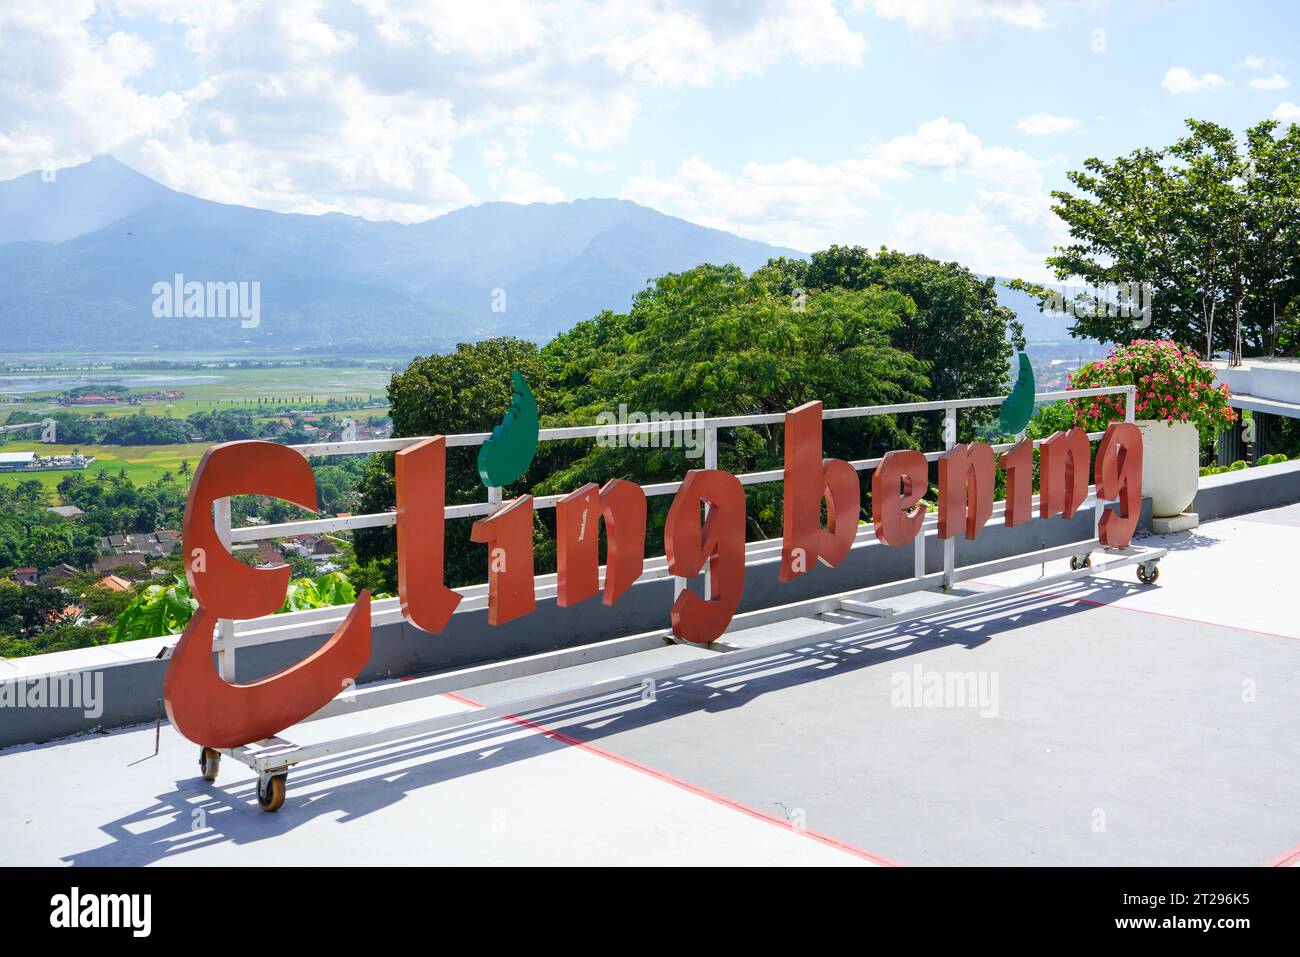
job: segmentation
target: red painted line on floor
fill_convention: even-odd
[[[684,790],[695,795],[763,821],[797,833],[878,865],[894,867],[901,866],[895,862],[829,836],[811,830],[794,828],[785,820],[633,760],[605,750],[561,732],[546,727],[524,718],[510,715],[503,718],[564,744],[606,759]],[[445,696],[471,707],[483,707],[480,703],[454,692],[442,692]]]
[[[1300,845],[1298,845],[1282,853],[1265,864],[1266,867],[1286,867],[1295,866],[1300,863]]]
[[[1226,623],[1175,615],[1168,613],[1122,605],[1114,601],[1106,602],[1079,596],[1034,590],[1019,593],[1065,601],[1074,601],[1097,607],[1111,608],[1173,620],[1219,628],[1263,636],[1291,640],[1300,640],[1300,636],[1283,634]],[[992,588],[1004,587],[984,580],[970,580],[959,583],[963,585],[980,585]],[[1110,579],[1097,579],[1102,582]]]

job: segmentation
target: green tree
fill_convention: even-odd
[[[1231,131],[1214,123],[1187,120],[1188,134],[1166,149],[1143,148],[1109,162],[1088,158],[1083,169],[1066,174],[1076,191],[1054,190],[1055,210],[1069,228],[1072,241],[1046,259],[1059,280],[1080,280],[1094,286],[1147,283],[1150,289],[1151,323],[1140,327],[1131,317],[1098,311],[1076,317],[1071,334],[1125,344],[1137,339],[1171,339],[1208,357],[1224,350],[1251,354],[1296,353],[1300,348],[1300,157],[1300,126],[1292,125],[1280,136],[1277,121],[1264,121],[1246,131],[1243,145]],[[1014,282],[1046,302],[1055,291],[1040,285]]]
[[[995,278],[982,278],[956,262],[942,262],[920,254],[909,254],[882,248],[875,253],[860,246],[833,246],[804,261],[781,258],[770,262],[768,267],[780,275],[779,288],[789,296],[798,288],[809,292],[834,288],[860,290],[877,287],[907,295],[916,309],[891,331],[891,344],[927,364],[930,386],[924,392],[926,400],[975,397],[997,394],[1004,388],[1014,348],[1024,349],[1023,329],[1012,309],[998,304]]]
[[[388,391],[395,436],[489,432],[500,421],[511,400],[511,370],[519,370],[530,384],[543,415],[548,412],[551,394],[547,380],[547,367],[534,343],[502,336],[459,346],[453,353],[418,358],[389,382]],[[448,580],[460,584],[484,579],[485,560],[482,546],[469,541],[471,520],[456,519],[448,521],[447,556]],[[382,511],[396,505],[393,453],[380,453],[370,456],[358,487],[359,506],[363,512]],[[482,501],[486,494],[475,467],[477,447],[449,449],[447,460],[447,502],[452,503]],[[358,530],[355,534],[356,557],[362,565],[378,561],[384,570],[383,580],[390,591],[397,587],[391,561],[397,548],[394,528]],[[529,483],[527,474],[515,485],[526,488]],[[529,472],[539,475],[536,464]]]

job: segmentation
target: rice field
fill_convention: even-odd
[[[123,471],[134,483],[155,482],[170,471],[179,483],[187,484],[188,480],[179,473],[181,461],[188,461],[192,471],[209,443],[193,443],[181,445],[145,446],[75,446],[83,455],[94,455],[96,461],[80,472],[90,479],[101,470],[115,476]],[[54,490],[65,475],[76,474],[76,470],[15,473],[0,473],[0,483],[13,484],[24,481],[35,480]],[[1,448],[7,452],[34,451],[42,455],[65,455],[73,452],[74,446],[25,441],[11,441]]]

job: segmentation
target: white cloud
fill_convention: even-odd
[[[1083,122],[1080,118],[1063,116],[1040,112],[1023,118],[1017,122],[1016,126],[1022,132],[1032,135],[1049,135],[1082,130]]]
[[[1260,90],[1279,90],[1289,88],[1289,80],[1280,74],[1275,73],[1268,77],[1257,77],[1249,80],[1249,84],[1252,88]]]
[[[1285,65],[1283,62],[1275,58],[1252,54],[1248,54],[1241,62],[1238,66],[1239,69],[1252,70],[1275,69]]]
[[[517,168],[504,168],[490,175],[490,184],[501,201],[524,204],[535,203],[557,203],[566,201],[566,194],[557,187],[547,184],[542,176],[534,171]]]
[[[1171,94],[1189,94],[1223,87],[1227,82],[1223,77],[1213,73],[1203,73],[1199,77],[1190,70],[1184,67],[1175,67],[1169,69],[1165,74],[1162,81],[1162,87]]]
[[[20,0],[0,5],[0,127],[0,178],[9,178],[39,167],[72,165],[168,126],[184,111],[183,96],[173,92],[155,95],[138,92],[131,79],[154,63],[156,55],[151,45],[134,33],[118,30],[104,37],[87,29],[85,21],[94,10],[88,2],[61,7],[36,0]]]
[[[871,4],[876,15],[884,19],[900,20],[910,29],[921,33],[934,40],[945,42],[960,36],[977,32],[993,22],[1023,28],[1041,30],[1054,25],[1050,9],[1059,4],[1045,0],[874,0]],[[855,7],[864,7],[867,0],[855,0]]]
[[[621,196],[683,218],[744,236],[808,251],[843,242],[873,245],[886,241],[905,249],[959,260],[981,271],[1043,279],[1049,278],[1042,264],[1053,243],[1061,241],[1063,228],[1050,209],[1051,201],[1044,190],[1043,163],[1020,150],[986,145],[963,124],[941,117],[919,125],[915,132],[870,146],[861,156],[819,165],[797,155],[778,163],[746,163],[737,173],[719,169],[697,155],[684,160],[668,175],[659,175],[651,163],[625,186]],[[882,208],[890,183],[937,172],[940,182],[969,177],[987,182],[960,211],[921,210],[904,213]]]
[[[774,0],[721,6],[633,1],[525,0],[356,0],[350,3],[303,0],[232,4],[203,0],[116,0],[105,6],[86,0],[3,0],[0,17],[0,178],[111,152],[169,185],[215,199],[290,211],[336,211],[419,220],[477,199],[453,168],[457,149],[475,137],[470,157],[493,152],[491,142],[515,128],[558,128],[574,153],[605,150],[626,141],[646,97],[666,88],[694,87],[763,73],[778,62],[858,64],[866,53],[866,40],[841,17],[833,0]],[[503,197],[555,199],[558,192],[515,155],[491,166],[491,184]],[[583,168],[594,173],[606,167],[595,158],[581,157]],[[181,62],[161,62],[154,43]]]
[[[1300,106],[1293,102],[1282,102],[1273,112],[1272,118],[1280,121],[1284,124],[1300,124]]]

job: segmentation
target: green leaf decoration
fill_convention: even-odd
[[[523,475],[536,453],[539,429],[538,411],[534,396],[520,372],[511,371],[513,390],[511,405],[502,420],[482,446],[476,462],[481,480],[488,488],[505,486],[515,481]]]
[[[1003,435],[1016,435],[1025,429],[1033,413],[1035,402],[1036,385],[1033,371],[1027,354],[1022,352],[1019,355],[1019,373],[1015,384],[1011,392],[1003,402],[1000,411],[999,426]]]

